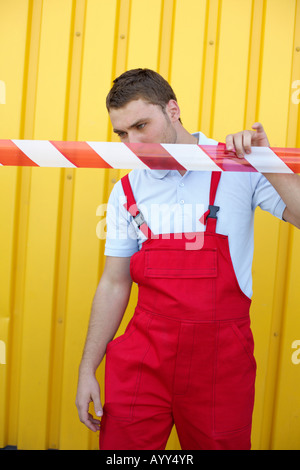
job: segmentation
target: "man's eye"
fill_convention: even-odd
[[[139,124],[137,127],[138,131],[139,130],[143,129],[146,125],[146,123],[142,123],[144,124]]]

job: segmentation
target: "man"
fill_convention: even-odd
[[[89,403],[93,400],[96,416],[101,417],[100,449],[164,449],[174,422],[183,449],[250,449],[251,426],[256,368],[253,352],[253,340],[250,328],[249,311],[252,291],[251,270],[253,247],[253,215],[257,205],[300,228],[300,183],[298,175],[233,173],[205,172],[165,170],[135,170],[116,184],[110,197],[107,219],[106,265],[94,298],[87,338],[80,367],[76,403],[81,421],[94,431],[99,430],[100,422],[89,413]],[[137,69],[126,72],[116,79],[107,99],[107,107],[114,130],[122,142],[200,144],[216,143],[200,133],[192,135],[183,127],[176,97],[169,84],[159,74],[147,69]],[[251,146],[270,146],[262,124],[256,123],[251,131],[243,131],[226,137],[227,150],[234,149],[239,157],[251,152]],[[113,340],[126,308],[133,280],[139,285],[138,305],[124,335]],[[95,373],[106,352],[105,404],[103,412]],[[152,209],[164,206],[160,219]]]

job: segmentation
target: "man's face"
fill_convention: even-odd
[[[122,142],[127,143],[176,143],[177,138],[177,134],[172,122],[172,115],[168,104],[164,113],[160,106],[151,104],[141,99],[130,102],[122,108],[116,109],[112,108],[109,113],[114,131],[120,138]]]

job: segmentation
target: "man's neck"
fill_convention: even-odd
[[[182,144],[190,144],[197,145],[198,143],[198,138],[189,133],[181,124],[180,127],[177,131],[177,142],[175,143]],[[183,176],[186,172],[186,170],[178,170],[181,175]]]
[[[176,143],[181,144],[192,144],[197,145],[198,143],[198,138],[189,133],[182,125],[178,120],[174,126],[176,132],[177,140],[176,138]]]

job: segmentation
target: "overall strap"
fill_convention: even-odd
[[[127,173],[121,180],[123,190],[127,200],[124,206],[127,211],[132,215],[134,220],[138,227],[144,235],[148,238],[154,238],[154,236],[149,228],[146,223],[142,213],[138,209],[129,179],[129,175]]]
[[[211,179],[210,191],[209,202],[209,206],[208,210],[204,215],[204,222],[207,226],[206,231],[211,233],[215,233],[216,229],[217,217],[217,213],[220,209],[219,206],[215,206],[214,204],[217,190],[221,175],[221,172],[212,172]]]

